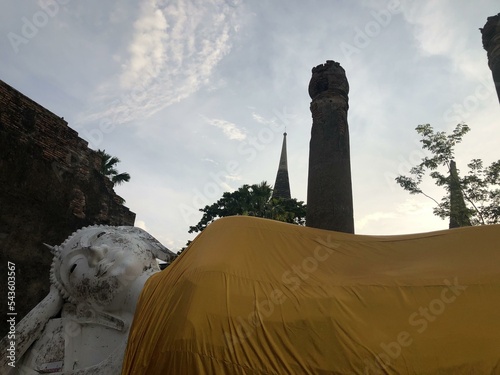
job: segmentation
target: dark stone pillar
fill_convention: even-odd
[[[309,86],[309,94],[312,99],[310,108],[312,113],[313,121],[310,144],[306,226],[349,233],[354,233],[352,189],[350,162],[349,131],[347,120],[349,86],[344,70],[338,62],[329,61],[312,69],[312,76]]]
[[[500,13],[495,16],[488,17],[484,28],[480,29],[482,34],[482,41],[484,49],[487,51],[488,63],[490,69],[491,69],[499,101],[500,103]]]
[[[453,159],[450,163],[450,180],[449,184],[450,204],[450,216],[449,229],[454,228],[466,226],[471,226],[470,217],[469,211],[466,206],[460,184],[457,170],[456,163]]]

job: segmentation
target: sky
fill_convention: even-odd
[[[431,199],[408,194],[393,181],[397,175],[404,174],[424,156],[415,127],[429,122],[437,131],[449,132],[461,121],[472,127],[456,150],[458,170],[467,171],[466,164],[473,158],[481,158],[487,164],[499,159],[498,151],[500,108],[479,31],[488,17],[500,12],[496,0],[418,0],[169,0],[102,1],[98,0],[0,0],[0,79],[64,119],[94,150],[101,149],[120,158],[119,171],[131,174],[131,181],[114,188],[136,215],[136,225],[146,230],[176,252],[195,236],[187,231],[201,219],[201,208],[243,185],[266,181],[273,185],[276,177],[283,136],[287,131],[288,165],[292,197],[306,203],[309,144],[312,121],[308,88],[312,68],[329,60],[338,61],[345,70],[350,85],[348,118],[350,139],[355,228],[357,234],[405,234],[446,229],[449,223],[433,216]],[[426,181],[425,190],[439,201],[444,191]]]

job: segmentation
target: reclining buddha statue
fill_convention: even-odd
[[[71,374],[119,374],[130,328],[138,298],[147,279],[160,270],[157,259],[170,263],[176,256],[149,234],[141,229],[134,227],[91,226],[76,231],[59,246],[49,246],[54,256],[50,274],[50,293],[16,325],[16,360],[15,367],[3,357],[0,363],[0,374],[38,374],[42,373]],[[0,348],[6,349],[11,342],[5,337],[0,343]]]

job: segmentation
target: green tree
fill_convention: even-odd
[[[112,181],[114,185],[118,185],[122,183],[130,181],[130,176],[127,172],[122,173],[118,173],[116,166],[120,161],[117,157],[113,157],[104,150],[98,150],[97,152],[101,158],[100,173],[107,177]]]
[[[444,132],[437,132],[428,124],[417,126],[416,131],[421,137],[422,148],[429,151],[430,155],[423,158],[420,164],[411,168],[408,176],[401,175],[396,178],[396,182],[405,190],[413,194],[421,194],[433,200],[436,204],[432,212],[442,219],[449,218],[450,222],[450,228],[463,226],[474,225],[494,224],[499,222],[500,214],[500,160],[492,163],[489,167],[484,167],[481,159],[473,159],[468,165],[469,171],[464,177],[460,177],[459,171],[456,167],[455,158],[455,145],[461,142],[464,136],[470,129],[468,125],[461,123],[456,126],[452,133],[448,135]],[[439,202],[425,193],[420,188],[423,178],[427,173],[434,180],[436,185],[444,188],[447,192]]]
[[[223,217],[235,215],[245,215],[265,218],[302,225],[305,224],[306,207],[303,202],[296,199],[272,198],[272,188],[265,181],[258,184],[248,185],[244,185],[234,192],[225,192],[222,196],[216,203],[206,206],[199,210],[204,213],[202,219],[194,226],[190,226],[189,233],[200,232],[206,228],[211,223],[217,219]]]

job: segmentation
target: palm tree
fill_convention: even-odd
[[[114,185],[118,185],[124,182],[128,182],[130,180],[130,176],[127,172],[122,173],[118,173],[115,165],[121,161],[116,157],[114,157],[105,152],[105,150],[98,150],[97,152],[101,158],[101,164],[100,173],[109,178],[110,178]]]

